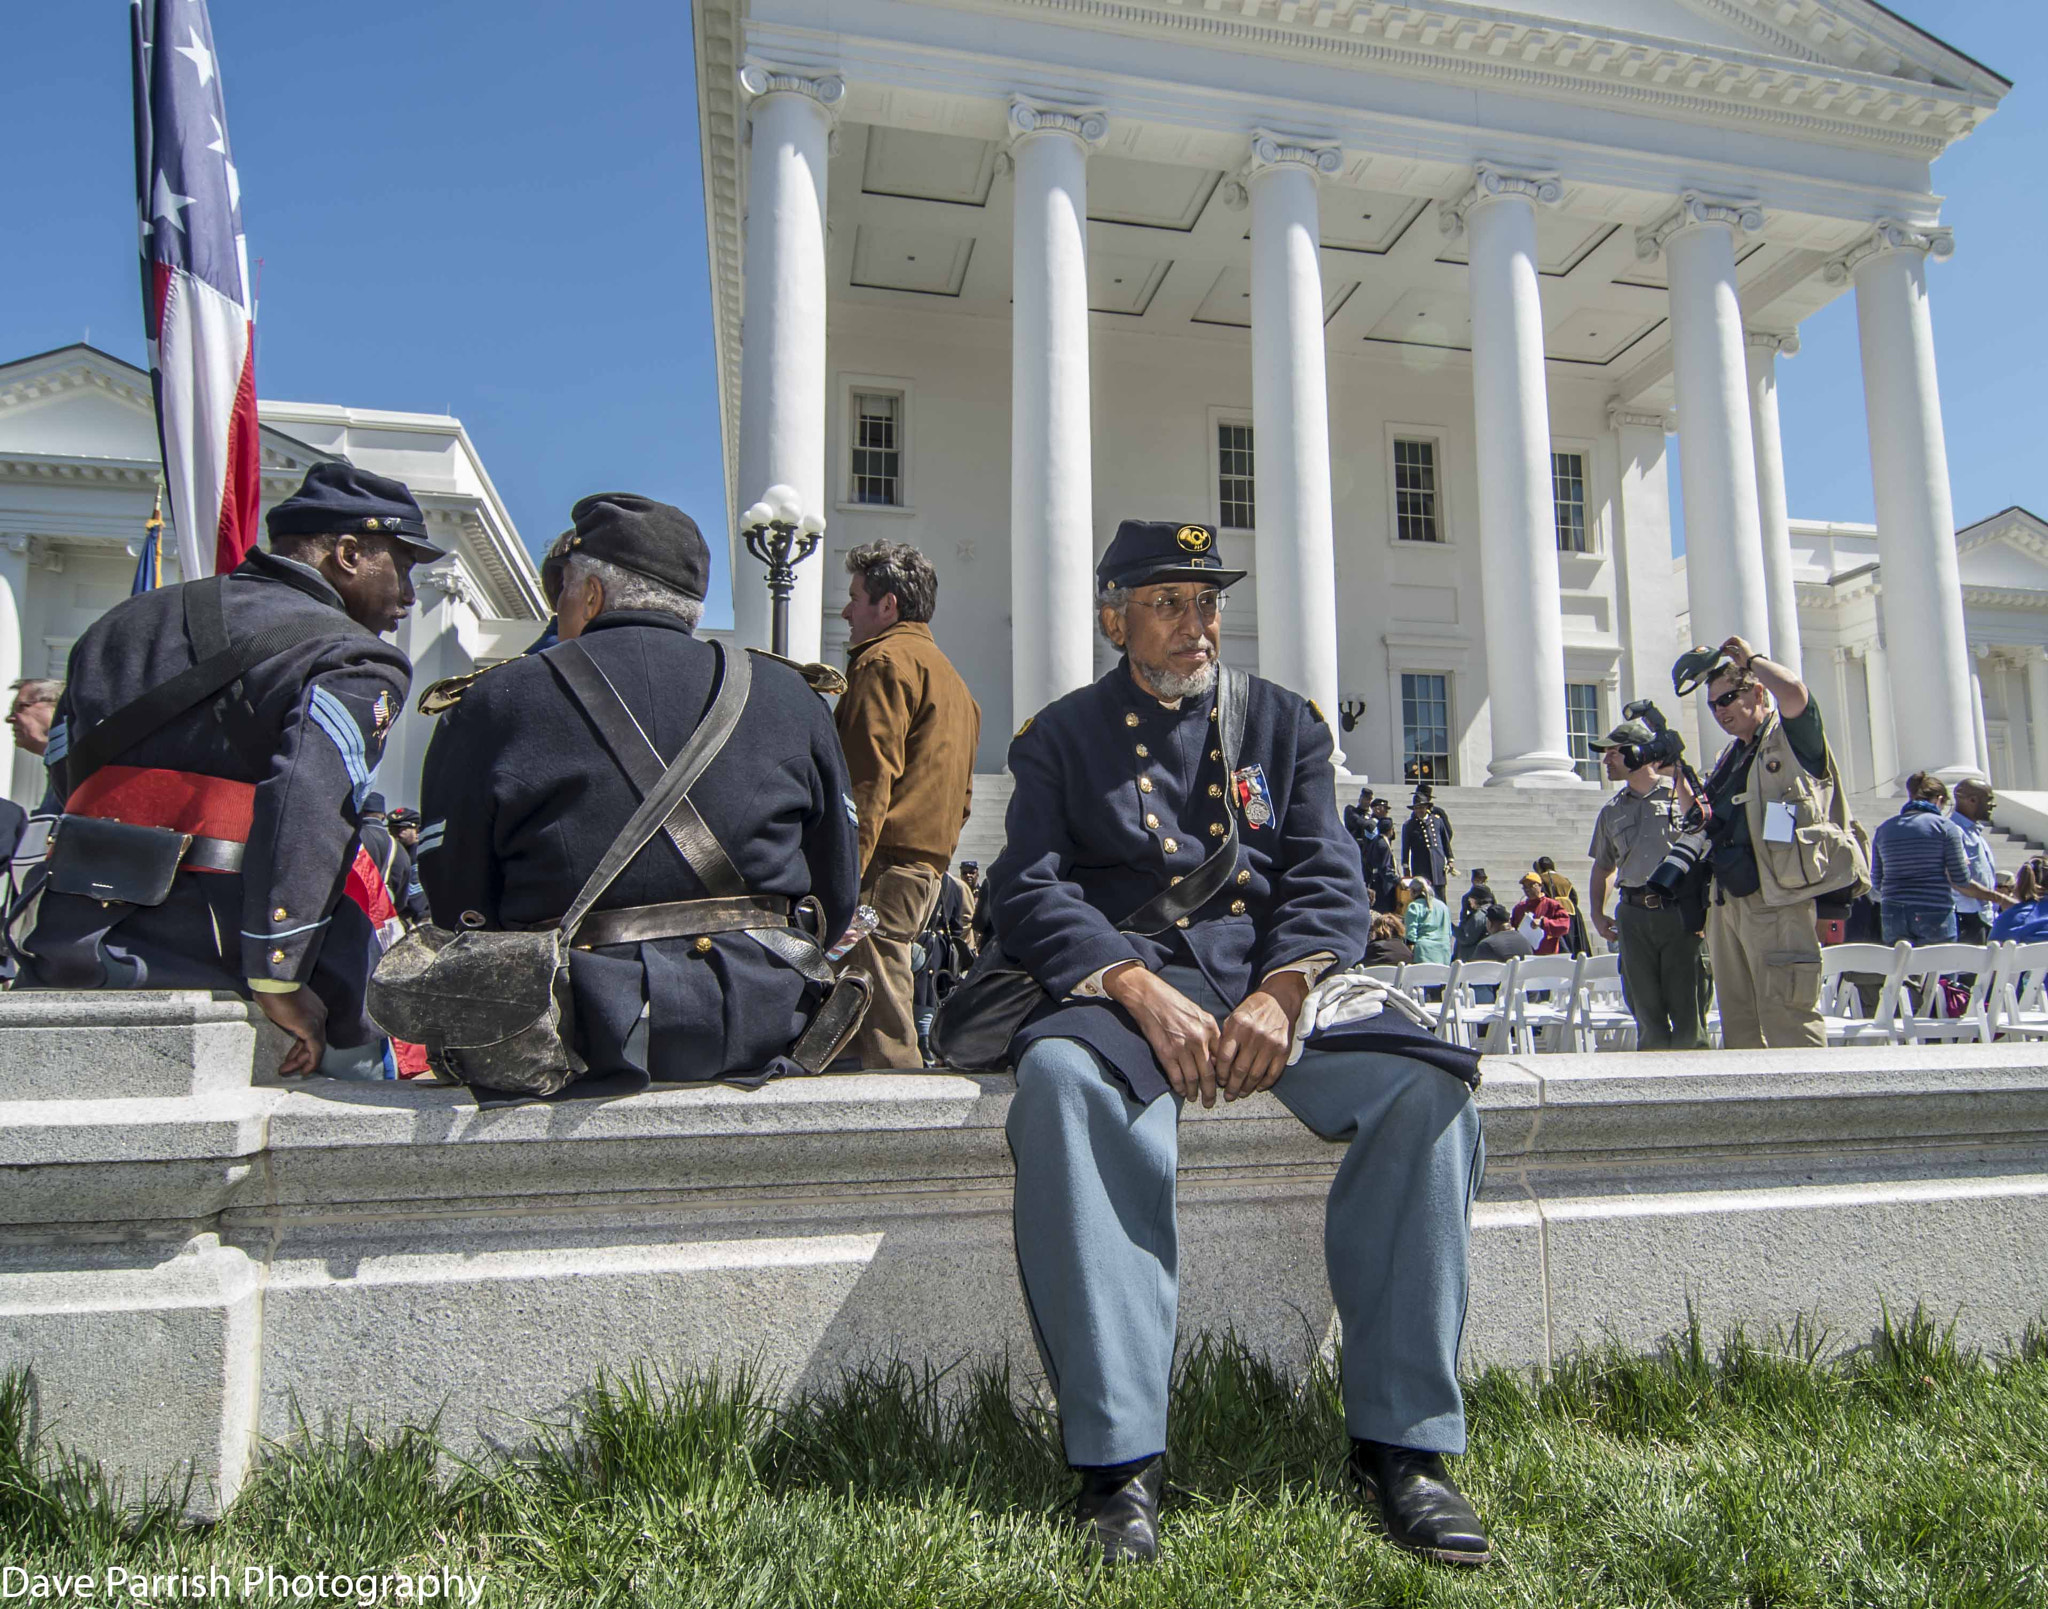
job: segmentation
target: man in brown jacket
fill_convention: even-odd
[[[874,974],[873,1003],[853,1045],[864,1068],[922,1066],[915,1015],[911,946],[931,914],[969,811],[980,713],[964,682],[935,643],[928,623],[936,606],[937,576],[928,559],[910,544],[880,541],[855,548],[847,557],[848,601],[841,614],[851,628],[847,692],[841,697],[835,718],[853,787],[862,871],[861,901],[876,911],[877,927],[848,960]]]

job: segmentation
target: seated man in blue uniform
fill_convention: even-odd
[[[709,552],[693,519],[675,507],[626,493],[602,493],[578,501],[566,543],[557,611],[560,644],[504,663],[470,680],[441,720],[426,754],[417,867],[437,925],[449,929],[534,930],[560,921],[643,797],[600,727],[571,690],[565,650],[588,656],[624,706],[655,776],[681,751],[712,703],[719,651],[694,637],[709,576]],[[575,1047],[590,1067],[574,1095],[618,1094],[657,1081],[697,1080],[791,1070],[782,1059],[805,1029],[824,991],[773,930],[791,925],[784,914],[746,923],[706,915],[707,886],[667,834],[656,834],[605,892],[580,931],[570,969]],[[823,907],[818,934],[829,944],[852,921],[858,894],[858,833],[847,773],[830,712],[796,667],[758,654],[740,724],[687,795],[751,898],[775,912],[795,911],[810,897]]]
[[[1479,1114],[1444,1045],[1388,1014],[1320,1041],[1287,1066],[1297,1014],[1316,979],[1361,960],[1371,923],[1356,851],[1337,818],[1330,730],[1312,702],[1251,677],[1234,766],[1218,716],[1221,606],[1232,582],[1207,526],[1125,521],[1099,564],[1098,626],[1125,658],[1099,681],[1055,701],[1019,730],[1008,755],[1015,782],[1004,851],[988,879],[999,943],[1049,994],[1010,1046],[1018,1080],[1007,1129],[1016,1164],[1015,1233],[1022,1283],[1060,1411],[1067,1458],[1083,1479],[1075,1517],[1107,1561],[1154,1557],[1178,1297],[1174,1179],[1181,1103],[1237,1099],[1268,1088],[1315,1133],[1348,1146],[1329,1197],[1325,1257],[1344,1338],[1343,1393],[1354,1479],[1395,1543],[1449,1563],[1482,1564],[1491,1555],[1485,1530],[1442,1463],[1464,1449],[1466,1422],[1454,1365],[1466,1302],[1469,1213],[1484,1163]],[[1218,847],[1235,862],[1208,901],[1148,937],[1119,927],[1138,907],[1191,876]]]
[[[13,918],[24,961],[16,987],[231,989],[254,1001],[295,1040],[281,1071],[313,1073],[327,1051],[366,1047],[379,1036],[364,1012],[366,981],[380,950],[367,918],[343,891],[384,738],[405,703],[411,664],[383,637],[413,606],[412,565],[442,557],[405,485],[339,462],[314,465],[297,492],[268,513],[270,552],[253,551],[231,575],[150,591],[115,605],[76,641],[47,753],[51,803],[64,809],[38,887]],[[97,890],[66,874],[64,838],[100,844],[115,822],[190,836],[166,892],[152,904],[119,897],[142,889]]]

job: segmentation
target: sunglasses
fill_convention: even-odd
[[[1750,691],[1750,687],[1741,687],[1729,691],[1709,700],[1710,705],[1715,711],[1727,708]]]

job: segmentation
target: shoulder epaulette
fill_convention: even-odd
[[[836,696],[846,692],[848,685],[846,675],[834,667],[818,662],[801,662],[762,648],[750,648],[748,651],[761,658],[774,661],[797,671],[814,691],[823,696]]]
[[[469,686],[487,672],[488,667],[469,673],[437,680],[423,689],[416,703],[416,708],[423,716],[437,716],[458,705]]]

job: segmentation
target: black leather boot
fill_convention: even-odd
[[[1492,1558],[1488,1536],[1472,1505],[1452,1482],[1440,1454],[1353,1438],[1350,1469],[1365,1501],[1375,1504],[1387,1537],[1397,1546],[1443,1563],[1466,1566],[1484,1565]]]
[[[1074,1520],[1107,1565],[1153,1559],[1158,1555],[1157,1524],[1158,1507],[1164,1482],[1164,1455],[1121,1465],[1079,1470],[1083,1485],[1075,1503]]]

